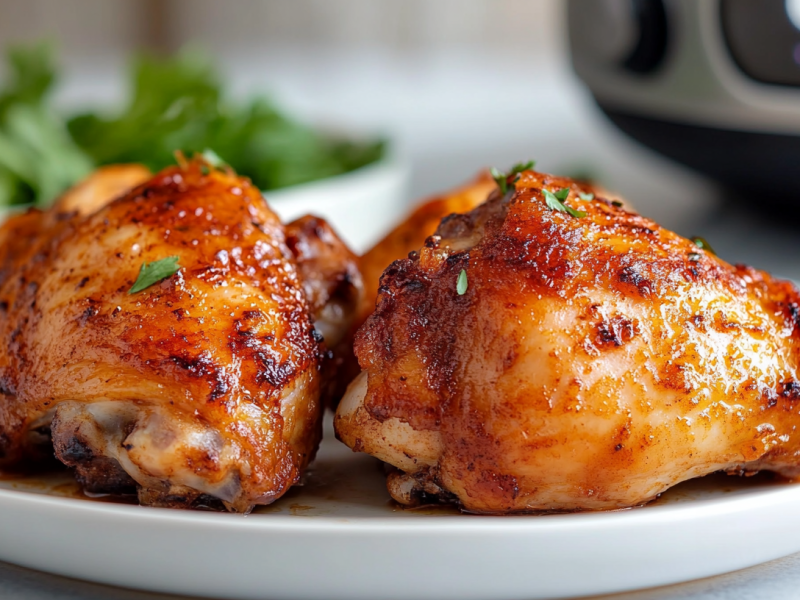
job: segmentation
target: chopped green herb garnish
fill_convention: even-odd
[[[466,269],[462,269],[459,274],[457,281],[457,286],[456,288],[458,295],[463,295],[466,293],[468,286],[468,281]]]
[[[578,196],[581,200],[586,201],[590,201],[594,200],[595,196],[594,193],[589,193],[577,192]]]
[[[697,247],[706,251],[716,256],[716,253],[707,241],[703,237],[696,236],[690,239]]]
[[[562,188],[555,192],[554,195],[559,201],[563,203],[569,196],[570,190],[569,188]]]
[[[614,206],[617,207],[622,207],[623,205],[622,201],[614,200],[610,203]]]
[[[499,171],[497,168],[493,167],[491,170],[491,174],[493,178],[497,184],[500,190],[503,194],[507,193],[508,189],[507,175],[503,172]]]
[[[136,281],[127,294],[134,294],[143,290],[166,278],[170,277],[179,271],[182,267],[178,264],[179,256],[171,256],[160,260],[149,263],[143,263]]]
[[[536,163],[532,159],[524,163],[518,163],[513,166],[509,174],[509,175],[514,174],[518,174],[524,171],[533,169]]]
[[[496,182],[501,192],[506,195],[510,188],[513,189],[514,185],[523,171],[533,169],[535,165],[535,161],[532,160],[525,163],[518,163],[513,166],[509,172],[505,173],[494,167],[490,171],[493,178]],[[513,179],[509,184],[509,180],[513,175]]]
[[[547,206],[552,210],[567,213],[576,218],[581,218],[586,216],[585,212],[576,210],[567,205],[563,204],[563,201],[558,198],[557,194],[563,195],[566,200],[566,196],[562,193],[565,189],[568,195],[569,190],[565,188],[555,193],[550,192],[549,190],[543,189],[542,192],[545,198]]]
[[[224,168],[228,166],[226,162],[213,150],[207,147],[202,153],[203,159],[211,166],[217,168]]]

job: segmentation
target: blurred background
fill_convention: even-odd
[[[704,234],[723,257],[800,278],[797,235],[792,227],[724,202],[724,193],[706,178],[658,155],[624,136],[604,117],[570,65],[566,1],[557,0],[226,0],[0,0],[0,46],[47,37],[58,42],[61,75],[56,102],[66,108],[117,102],[124,96],[124,68],[132,52],[145,48],[166,53],[194,44],[216,60],[228,88],[239,97],[265,92],[288,112],[315,123],[386,135],[393,152],[411,168],[406,193],[409,203],[464,181],[487,166],[507,167],[520,160],[537,159],[539,168],[563,174],[589,176],[627,197],[642,213],[685,235]]]

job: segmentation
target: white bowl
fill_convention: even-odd
[[[390,154],[382,160],[342,175],[272,191],[264,192],[268,202],[285,223],[305,215],[310,214],[321,217],[328,221],[354,252],[361,254],[370,248],[398,223],[405,215],[408,209],[407,188],[409,177],[409,168],[406,162]]]

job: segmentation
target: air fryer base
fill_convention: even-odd
[[[735,193],[730,197],[793,208],[800,217],[800,136],[713,128],[640,116],[606,106],[598,102],[601,109],[616,126],[632,138],[663,155],[715,179]]]

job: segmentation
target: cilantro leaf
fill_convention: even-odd
[[[149,263],[144,262],[141,267],[137,279],[127,294],[134,294],[143,290],[176,273],[182,268],[178,263],[179,256],[171,256],[160,260]]]
[[[594,193],[588,193],[578,192],[578,196],[581,200],[586,201],[592,201],[595,197]]]
[[[554,195],[559,201],[563,203],[568,197],[570,192],[570,188],[563,188],[559,189]]]
[[[508,188],[507,175],[503,172],[499,171],[496,167],[491,167],[491,175],[497,184],[502,194],[507,194]]]
[[[568,189],[564,188],[554,194],[548,190],[542,188],[542,192],[545,198],[546,204],[551,210],[567,213],[576,218],[581,218],[586,216],[585,212],[576,210],[569,206],[564,204],[557,194],[567,197],[563,193],[564,190],[570,191]]]
[[[524,163],[518,163],[514,165],[508,175],[518,174],[524,171],[534,169],[536,162],[532,160],[530,160]]]
[[[523,171],[533,169],[536,163],[532,160],[522,163],[518,163],[513,166],[510,171],[506,173],[501,171],[495,167],[492,167],[490,171],[493,178],[497,184],[502,194],[506,194],[510,189],[514,189],[514,185]],[[513,176],[513,179],[510,185],[508,179]]]
[[[468,286],[468,281],[466,269],[462,269],[459,274],[457,281],[457,284],[456,288],[458,295],[463,295],[466,293]]]

